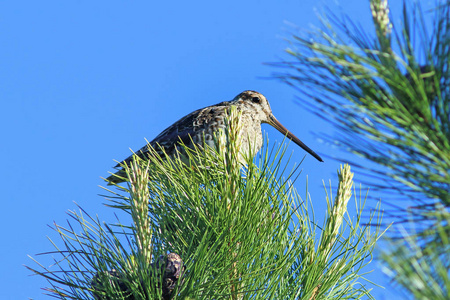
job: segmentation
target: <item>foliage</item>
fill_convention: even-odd
[[[383,199],[392,207],[386,213],[407,224],[411,216],[425,228],[435,222],[435,218],[427,213],[438,204],[448,208],[450,204],[450,72],[449,64],[450,30],[450,5],[448,1],[437,6],[429,17],[423,13],[419,3],[404,2],[402,23],[397,25],[391,22],[387,0],[370,0],[375,33],[371,34],[355,24],[346,16],[339,17],[330,12],[322,18],[323,28],[304,36],[294,36],[291,49],[287,50],[292,59],[276,65],[287,70],[276,74],[278,78],[294,87],[309,99],[299,102],[305,107],[335,125],[339,132],[336,138],[326,137],[331,142],[366,159],[364,164],[351,163],[367,174],[367,185],[383,192]],[[431,24],[433,29],[430,34],[427,24]]]
[[[436,226],[435,230],[426,232],[428,240],[426,244],[418,243],[415,236],[404,234],[404,240],[390,240],[390,247],[382,253],[382,258],[385,264],[384,270],[401,289],[414,297],[414,299],[431,299],[442,300],[450,298],[450,250],[449,229],[442,226]],[[437,208],[438,213],[437,218],[446,218],[447,225],[450,220],[450,214]]]
[[[53,243],[56,250],[47,254],[59,256],[55,261],[56,270],[40,265],[40,270],[31,268],[36,274],[46,277],[52,285],[46,290],[57,299],[91,299],[93,294],[99,299],[160,299],[163,295],[160,289],[162,275],[156,271],[155,257],[171,252],[179,254],[187,267],[171,297],[178,299],[348,299],[372,298],[360,270],[371,261],[373,247],[381,233],[377,230],[380,220],[378,215],[372,224],[361,225],[361,217],[365,199],[354,197],[357,215],[351,218],[347,213],[347,203],[352,198],[353,176],[347,164],[339,172],[339,187],[333,203],[331,190],[327,193],[328,214],[321,229],[315,222],[310,199],[302,200],[291,182],[298,176],[297,168],[286,174],[286,166],[281,163],[285,148],[265,148],[256,164],[251,157],[246,157],[246,165],[242,166],[238,157],[240,146],[235,143],[239,127],[239,116],[232,112],[228,130],[217,139],[218,149],[185,149],[189,164],[181,156],[162,159],[156,155],[150,157],[148,162],[138,158],[129,166],[124,166],[129,178],[128,187],[117,186],[118,192],[109,190],[111,202],[109,206],[129,213],[133,221],[133,225],[117,224],[103,224],[96,218],[90,217],[83,211],[70,213],[72,220],[67,228],[57,225],[53,226],[62,241],[62,248]],[[93,285],[93,276],[99,284]]]
[[[368,184],[389,197],[384,198],[392,208],[387,215],[395,218],[386,218],[403,225],[389,241],[390,246],[383,251],[382,258],[385,264],[385,270],[402,290],[418,299],[449,299],[450,225],[449,211],[450,203],[450,85],[449,51],[450,47],[450,1],[436,1],[436,7],[425,15],[419,2],[403,1],[402,23],[396,24],[392,23],[387,0],[370,0],[374,32],[370,34],[356,25],[347,17],[338,17],[331,12],[322,18],[323,28],[305,37],[294,36],[292,45],[297,48],[288,50],[292,60],[277,65],[288,70],[275,76],[314,100],[313,104],[301,101],[302,105],[334,124],[339,131],[337,138],[327,137],[331,141],[345,149],[366,159],[358,168],[366,172]]]

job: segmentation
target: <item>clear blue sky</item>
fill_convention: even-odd
[[[324,3],[336,9],[335,1],[298,0],[202,1],[95,1],[1,1],[0,6],[0,94],[2,115],[0,119],[0,154],[3,159],[3,171],[0,176],[2,205],[0,224],[2,229],[0,299],[49,299],[40,290],[47,282],[30,274],[22,265],[35,265],[27,256],[53,250],[46,237],[58,238],[46,224],[65,223],[67,210],[76,208],[74,200],[87,211],[105,220],[111,220],[114,211],[102,205],[100,176],[107,176],[115,162],[130,155],[129,148],[138,149],[173,122],[195,109],[232,98],[243,90],[252,89],[261,92],[269,99],[274,113],[282,123],[319,154],[329,154],[336,150],[318,140],[312,133],[333,133],[333,128],[293,103],[297,92],[276,80],[262,79],[277,70],[262,63],[278,61],[287,45],[286,40],[295,30],[289,23],[305,30],[318,23],[315,13]],[[308,156],[302,166],[303,171],[296,185],[304,196],[307,174],[316,212],[325,208],[325,195],[321,180],[337,182],[336,173],[339,163],[331,160],[321,163]],[[347,0],[340,4],[343,11],[368,28],[371,18],[368,1]],[[373,263],[374,272],[368,278],[381,285],[388,286],[385,290],[374,286],[376,299],[392,299],[393,294],[377,264]],[[263,126],[272,142],[281,141],[283,136],[268,126]],[[294,151],[293,160],[300,161],[305,154],[299,147],[290,146]]]

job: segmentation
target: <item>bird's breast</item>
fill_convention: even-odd
[[[261,149],[262,145],[262,140],[261,123],[257,120],[255,120],[251,114],[243,114],[241,119],[240,132],[239,137],[240,135],[240,142],[242,149],[241,151],[249,154],[250,148],[253,155],[254,155]]]

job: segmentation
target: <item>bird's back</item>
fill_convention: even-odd
[[[149,144],[159,155],[163,155],[163,151],[170,156],[174,154],[176,150],[181,151],[180,141],[188,147],[192,147],[192,142],[199,145],[203,143],[203,139],[209,146],[213,146],[214,138],[214,134],[225,127],[225,114],[228,113],[231,106],[230,102],[222,102],[215,105],[209,106],[195,111],[185,116],[167,128],[152,140]],[[146,159],[149,154],[148,145],[146,145],[134,154],[140,157]],[[118,168],[122,165],[131,162],[133,158],[133,154],[115,166]]]

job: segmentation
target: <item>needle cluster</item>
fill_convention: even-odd
[[[270,148],[266,146],[256,160],[251,152],[242,166],[237,135],[240,131],[239,113],[231,111],[225,131],[217,136],[218,148],[186,149],[189,163],[177,157],[165,158],[156,155],[145,161],[136,157],[130,167],[125,168],[128,180],[128,186],[117,186],[117,191],[109,190],[109,207],[125,212],[132,218],[113,224],[102,224],[97,218],[87,217],[86,213],[70,212],[71,220],[68,227],[53,225],[59,236],[59,242],[54,242],[56,250],[50,253],[58,257],[53,266],[32,269],[35,273],[47,278],[51,285],[46,291],[58,299],[191,299],[356,299],[371,297],[361,270],[371,261],[371,252],[381,232],[375,229],[379,219],[364,225],[360,222],[363,199],[354,198],[357,205],[356,219],[345,216],[353,185],[352,174],[348,166],[343,167],[339,173],[339,190],[335,202],[329,201],[328,214],[322,227],[317,225],[312,212],[312,202],[307,193],[303,200],[292,184],[299,174],[297,167],[288,173],[282,161],[286,147],[282,146]],[[157,261],[159,257],[174,257],[178,259]]]

